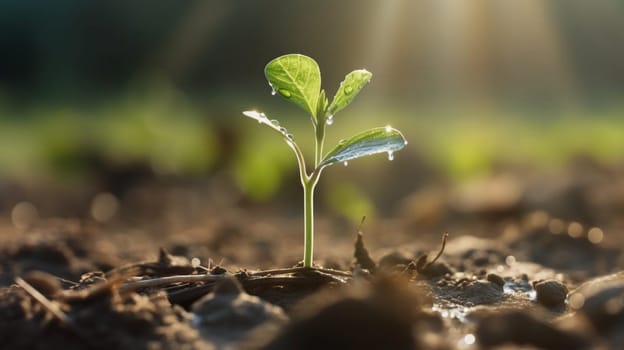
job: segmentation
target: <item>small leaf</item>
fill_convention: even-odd
[[[281,96],[300,106],[316,119],[317,105],[319,98],[321,82],[321,77],[318,65],[312,58],[299,54],[288,54],[274,59],[267,64],[265,68],[265,75],[273,90],[278,92]]]
[[[324,159],[321,161],[320,166],[324,167],[339,162],[343,162],[362,157],[379,153],[388,153],[390,159],[394,152],[401,150],[407,143],[401,132],[389,126],[371,129],[356,135],[348,139],[340,141],[338,145],[326,155]]]
[[[258,121],[258,123],[263,124],[267,126],[280,134],[287,139],[291,141],[293,140],[293,135],[289,133],[286,128],[280,126],[279,122],[275,119],[271,120],[263,113],[255,111],[244,111],[243,114],[244,115]]]
[[[341,82],[340,86],[328,110],[330,115],[333,115],[348,106],[360,91],[371,79],[372,75],[369,71],[362,69],[356,70],[346,75],[345,79]]]
[[[325,112],[327,108],[328,102],[328,100],[325,93],[325,90],[321,89],[317,105],[317,115],[316,113],[317,118],[321,118],[325,117]]]

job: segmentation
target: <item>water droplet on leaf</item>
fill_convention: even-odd
[[[389,151],[387,152],[388,156],[388,160],[391,161],[394,159],[394,153],[391,151]]]
[[[274,119],[272,120],[271,121],[271,122],[274,126],[279,127],[280,124],[278,120]]]
[[[294,140],[294,136],[292,134],[288,133],[287,132],[286,137],[290,140]]]
[[[287,129],[283,127],[279,127],[280,132],[284,133],[285,134],[287,133]]]
[[[279,91],[282,96],[286,98],[289,98],[291,95],[290,91],[289,91],[285,89],[280,89]]]
[[[328,125],[332,125],[334,121],[333,116],[334,115],[330,115],[326,120],[326,124]]]

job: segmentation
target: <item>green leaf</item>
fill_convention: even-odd
[[[267,117],[264,113],[255,111],[244,111],[243,114],[244,115],[255,120],[259,123],[264,125],[279,133],[289,141],[293,141],[293,135],[289,133],[287,129],[281,126],[278,121],[274,119],[272,120]]]
[[[328,110],[330,115],[333,115],[348,106],[360,91],[370,80],[373,74],[363,68],[359,70],[356,70],[346,75],[345,79],[341,82],[340,86]]]
[[[381,153],[387,153],[390,160],[393,160],[393,153],[402,149],[408,143],[400,131],[389,126],[385,126],[368,130],[344,140],[340,141],[338,145],[326,155],[324,159],[321,161],[320,166],[324,167],[339,162],[345,162],[354,159],[370,155]]]
[[[316,113],[317,118],[321,118],[325,117],[325,112],[327,108],[328,102],[325,92],[323,89],[321,89],[317,105],[317,115]]]
[[[279,93],[283,97],[296,104],[316,118],[317,104],[319,98],[321,83],[321,77],[318,65],[312,58],[299,54],[288,54],[274,59],[267,64],[265,68],[265,75],[269,83],[275,92]]]

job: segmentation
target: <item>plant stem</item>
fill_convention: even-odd
[[[303,186],[304,192],[304,262],[304,267],[312,267],[313,257],[314,226],[314,218],[313,214],[314,210],[313,205],[314,201],[313,200],[314,190],[316,185],[317,179],[310,179],[313,181],[306,181]]]
[[[315,161],[314,165],[317,169],[323,157],[323,147],[325,138],[326,118],[319,118],[319,125],[315,125]]]

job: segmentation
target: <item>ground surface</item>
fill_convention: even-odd
[[[369,218],[360,229],[365,241],[355,244],[358,226],[322,214],[317,221],[316,261],[319,267],[311,270],[296,267],[301,251],[300,218],[242,202],[217,180],[207,184],[146,184],[122,195],[116,218],[98,223],[87,215],[36,217],[7,206],[0,222],[0,343],[11,349],[64,348],[149,349],[489,349],[552,349],[624,349],[624,258],[621,243],[624,233],[624,170],[581,160],[563,171],[536,175],[514,171],[457,187],[435,183],[405,197],[391,218]],[[42,194],[41,207],[78,207],[84,200],[79,196]],[[444,251],[437,261],[430,263],[439,252],[444,230],[450,232]]]

